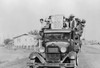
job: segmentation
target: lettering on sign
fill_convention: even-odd
[[[55,16],[52,16],[52,21],[51,28],[54,29],[62,29],[63,27],[63,16],[57,16],[59,15]]]

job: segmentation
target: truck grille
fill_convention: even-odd
[[[48,49],[47,54],[47,60],[50,62],[56,62],[60,61],[60,55],[59,48],[57,47],[48,47],[50,48],[46,48]]]
[[[53,61],[60,60],[60,54],[47,54],[48,59],[51,60],[55,60]]]

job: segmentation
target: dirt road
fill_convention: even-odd
[[[79,54],[79,67],[77,68],[100,68],[100,63],[99,65],[100,61],[100,46],[98,45],[84,45],[82,48],[81,52]],[[7,64],[2,67],[0,67],[1,68],[27,68],[26,63],[28,59],[26,58],[22,59],[20,59],[13,62]]]
[[[100,45],[85,45],[87,46],[83,46],[82,49],[82,50],[79,56],[79,61],[80,65],[79,63],[79,68],[100,68],[100,63],[99,65],[100,61]]]

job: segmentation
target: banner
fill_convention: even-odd
[[[63,27],[63,16],[61,15],[54,15],[56,16],[52,16],[51,21],[52,21],[51,26],[52,29],[62,29]]]

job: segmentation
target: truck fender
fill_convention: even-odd
[[[35,56],[42,62],[40,63],[45,63],[46,62],[44,58],[43,59],[42,55],[36,52],[32,52],[29,57],[30,59],[34,56]]]

